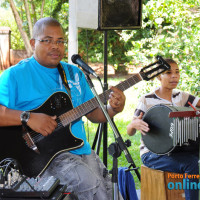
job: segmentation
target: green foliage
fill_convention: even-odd
[[[8,0],[1,2],[1,0],[0,1],[0,6],[1,4],[0,12],[1,10],[0,17],[0,26],[6,26],[11,28],[11,48],[14,49],[25,49],[22,39],[13,15]],[[44,12],[43,17],[48,17],[52,16],[58,20],[63,26],[64,30],[66,34],[66,38],[67,40],[68,30],[68,2],[67,0],[63,0],[57,1],[47,0],[46,2],[45,0]],[[27,18],[24,6],[24,2],[19,0],[14,0],[15,5],[22,21],[23,27],[30,39],[30,35],[29,28]],[[32,11],[31,5],[29,3],[29,9],[31,13],[32,22],[34,25],[34,17],[36,17],[36,21],[37,20],[41,18],[41,13],[42,1],[40,0],[32,0],[35,10],[36,15],[33,14]]]
[[[56,19],[61,23],[66,34],[66,38],[67,40],[68,32],[68,15],[69,7],[68,0],[60,0],[54,1],[48,0],[50,1],[45,1],[45,8],[44,17],[52,17]],[[50,10],[48,9],[51,8]]]
[[[146,64],[150,63],[156,55],[161,55],[161,56],[175,59],[179,65],[182,71],[182,75],[179,87],[181,89],[191,92],[196,95],[199,94],[199,82],[200,84],[199,75],[199,55],[200,35],[199,37],[200,26],[199,22],[200,16],[200,2],[198,1],[186,0],[181,2],[177,0],[167,0],[163,1],[149,0],[143,7],[143,27],[141,30],[135,31],[134,37],[132,37],[132,42],[134,49],[130,50],[129,54],[135,58],[134,61],[135,64],[139,63]]]
[[[104,54],[104,32],[99,31],[95,30],[91,30],[79,29],[79,51],[80,55],[84,57],[85,59],[87,55],[90,59],[89,62],[103,62]],[[108,40],[107,44],[108,54],[107,52],[108,58],[108,63],[114,66],[117,71],[121,71],[124,72],[126,68],[126,63],[130,61],[130,57],[128,56],[124,56],[128,51],[127,44],[126,46],[125,41],[123,37],[123,31],[119,30],[116,31],[112,30],[111,31],[107,31],[107,40]]]
[[[90,58],[89,62],[103,62],[103,33],[96,30],[91,30],[83,29],[79,28],[78,32],[79,50],[79,54],[86,60],[88,56]]]
[[[179,65],[182,72],[179,88],[190,92],[195,95],[199,95],[199,75],[200,37],[199,33],[200,29],[200,1],[192,0],[185,0],[180,2],[180,0],[143,0],[142,19],[142,28],[134,30],[111,30],[107,31],[108,63],[114,66],[116,71],[120,72],[124,72],[128,66],[142,67],[155,61],[156,55],[175,59]],[[104,36],[105,32],[94,30],[79,29],[78,42],[79,40],[79,52],[82,57],[89,62],[103,62],[104,56]],[[59,20],[63,26],[66,33],[66,39],[67,41],[68,29],[68,16],[69,4],[67,0],[57,0],[59,1],[46,0],[44,8],[44,17],[51,16]],[[7,9],[7,14],[0,13],[0,26],[10,26],[12,31],[11,39],[12,49],[23,49],[24,46],[15,22],[10,10],[8,0],[1,2],[1,6]],[[24,28],[28,33],[28,26],[23,1],[15,0],[15,3],[23,21]],[[42,1],[38,0],[33,0],[36,12],[36,18],[39,19],[42,5]],[[147,91],[151,89],[152,84],[150,81],[147,87]],[[4,15],[9,16],[5,19]],[[35,16],[31,15],[32,19]]]
[[[200,1],[186,0],[180,3],[180,0],[150,0],[143,2],[143,11],[142,9],[143,24],[141,29],[133,30],[122,30],[108,31],[108,63],[113,65],[117,71],[123,71],[128,65],[141,66],[147,65],[155,61],[156,54],[161,56],[175,59],[179,65],[183,75],[180,81],[179,89],[188,90],[197,96],[199,93],[199,57],[200,35],[199,37],[200,26],[199,22],[200,16]],[[94,62],[100,61],[101,63],[103,59],[103,34],[104,33],[92,30],[87,30],[87,37],[84,30],[81,30],[79,36],[79,48],[82,55],[87,55]],[[152,82],[149,82],[149,90],[151,87]]]
[[[11,48],[14,49],[24,49],[24,44],[17,26],[15,22],[15,20],[13,16],[11,11],[8,9],[6,10],[2,8],[0,8],[0,26],[9,27],[10,27],[11,31]]]

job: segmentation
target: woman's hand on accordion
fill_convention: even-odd
[[[136,132],[136,130],[138,130],[144,135],[146,135],[146,133],[144,133],[149,131],[149,127],[147,123],[142,120],[143,115],[142,111],[138,117],[134,117],[132,121],[127,127],[127,134],[131,136],[135,134]]]

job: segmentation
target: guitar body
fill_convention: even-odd
[[[0,160],[7,158],[13,158],[17,160],[21,166],[23,172],[26,176],[33,177],[38,175],[42,173],[50,163],[56,155],[64,151],[75,149],[80,147],[84,144],[83,140],[75,137],[71,132],[71,125],[69,124],[68,126],[56,128],[54,132],[48,136],[46,138],[40,134],[35,132],[30,129],[29,131],[33,137],[40,140],[34,143],[37,147],[40,153],[36,152],[27,146],[26,142],[23,137],[24,131],[21,126],[4,127],[0,127],[0,132],[2,135],[0,142]],[[43,113],[53,116],[55,115],[58,116],[74,108],[69,97],[66,93],[62,92],[57,92],[48,98],[40,107],[30,112]]]

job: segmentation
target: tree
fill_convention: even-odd
[[[32,37],[32,28],[33,28],[30,14],[28,2],[27,0],[24,0],[25,9],[27,18],[28,19],[28,23],[30,35],[31,39]]]
[[[38,19],[46,16],[50,16],[51,10],[48,9],[48,12],[44,12],[45,8],[45,4],[47,10],[47,7],[51,7],[53,9],[59,2],[59,1],[51,5],[52,1],[48,0],[41,0],[43,1],[37,0],[29,0],[31,1],[25,0],[21,1],[17,0],[6,0],[1,5],[7,8],[10,7],[12,11],[14,17],[19,31],[22,39],[23,39],[24,45],[27,52],[28,56],[32,56],[32,50],[31,46],[29,42],[30,38],[32,38],[32,33],[33,25],[37,20]]]
[[[135,33],[131,39],[134,48],[128,53],[134,57],[134,64],[145,63],[147,64],[154,59],[157,54],[162,55],[161,56],[175,59],[179,65],[182,71],[180,85],[179,83],[179,88],[186,91],[191,92],[195,95],[198,95],[200,90],[200,81],[199,77],[200,73],[200,63],[199,59],[200,41],[200,21],[199,23],[200,15],[200,1],[190,0],[185,0],[180,2],[179,0],[149,0],[143,7],[143,28],[135,32]]]
[[[12,10],[14,16],[19,30],[21,35],[24,42],[25,47],[27,52],[27,55],[30,56],[32,55],[32,49],[30,44],[29,41],[27,33],[23,30],[23,26],[22,21],[20,18],[19,14],[13,1],[14,0],[9,0],[10,6]],[[30,13],[28,8],[26,9],[28,9],[26,13],[27,13],[28,16],[29,14],[28,19],[30,19]],[[33,24],[28,25],[30,26]],[[32,26],[31,29],[32,31]],[[26,0],[25,1],[26,3]]]
[[[116,70],[120,71],[127,66],[132,65],[136,67],[140,66],[144,66],[155,60],[156,55],[172,58],[176,60],[181,68],[182,72],[181,84],[179,85],[180,89],[187,90],[195,95],[199,94],[200,88],[200,81],[199,77],[200,73],[200,63],[199,59],[200,53],[200,22],[200,1],[192,0],[183,0],[180,4],[180,0],[143,0],[142,21],[142,28],[135,30],[116,30],[108,31],[108,63],[116,66]],[[58,0],[54,1],[50,0],[7,0],[3,2],[12,2],[12,1],[16,9],[21,20],[20,31],[26,33],[29,38],[31,29],[30,20],[34,24],[41,16],[44,17],[50,16],[56,18],[63,25],[66,35],[68,34],[68,0]],[[79,29],[79,52],[84,59],[89,58],[89,62],[103,62],[103,33],[100,31]],[[20,44],[18,37],[14,41],[16,46]],[[6,6],[11,6],[10,3]],[[31,12],[28,13],[29,8]],[[28,20],[29,15],[30,19]]]

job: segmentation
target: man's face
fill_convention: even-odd
[[[64,41],[64,34],[62,28],[58,26],[44,26],[43,29],[39,35],[38,33],[38,37],[30,40],[30,42],[34,52],[34,58],[42,65],[49,68],[55,68],[64,56],[65,48],[64,44],[62,42]],[[62,43],[57,44],[58,41]]]

